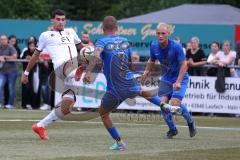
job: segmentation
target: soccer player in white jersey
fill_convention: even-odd
[[[62,78],[66,78],[67,73],[65,73],[65,66],[69,66],[69,64],[74,65],[77,56],[77,52],[76,45],[80,50],[83,46],[81,41],[73,29],[66,29],[64,28],[66,21],[66,16],[64,10],[56,9],[52,14],[52,18],[51,20],[53,24],[53,30],[44,32],[40,35],[39,40],[38,46],[35,51],[23,75],[22,76],[21,80],[24,84],[28,83],[28,76],[30,71],[38,59],[40,54],[43,49],[47,49],[54,65],[54,68],[56,76]],[[70,113],[73,106],[76,100],[74,91],[70,89],[65,86],[63,89],[62,100],[46,117],[36,124],[33,124],[32,129],[38,134],[41,139],[46,140],[50,139],[46,135],[46,127],[57,120]]]

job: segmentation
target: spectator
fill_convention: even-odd
[[[21,57],[20,56],[20,52],[21,54],[20,48],[18,46],[17,39],[15,35],[10,35],[8,39],[10,39],[8,41],[10,45],[11,45],[16,49],[17,53],[17,58]]]
[[[86,46],[91,45],[89,46],[94,46],[94,44],[95,43],[91,42],[89,33],[85,31],[86,32],[83,32],[81,36],[81,40],[83,45]],[[83,58],[81,58],[80,51],[77,47],[78,57],[78,62],[79,64],[77,65],[82,65],[80,64],[85,63],[83,60]]]
[[[48,81],[49,76],[53,70],[53,66],[52,63],[49,63],[50,57],[49,58],[43,57],[41,57],[42,53],[41,52],[40,59],[39,67],[40,69],[39,75],[40,79],[41,93],[43,104],[40,108],[42,110],[49,110],[51,109],[50,96],[50,90],[49,86]],[[46,55],[49,55],[47,54],[43,53]]]
[[[181,42],[181,41],[180,37],[176,36],[174,37],[174,41],[182,45]],[[186,50],[183,46],[183,51],[186,56]]]
[[[131,68],[130,66],[131,70],[136,71],[140,71],[140,69],[141,65],[139,64],[140,60],[140,56],[136,53],[138,52],[132,52],[131,61]],[[142,69],[144,69],[143,67]]]
[[[224,41],[222,48],[223,51],[219,51],[216,56],[216,64],[222,67],[226,67],[228,65],[234,65],[234,64],[236,57],[236,52],[232,50],[231,51],[231,46],[230,41],[226,40],[227,41]],[[226,68],[225,71],[225,77],[236,77],[236,73],[234,68]]]
[[[17,76],[17,68],[15,62],[7,62],[6,60],[16,59],[17,57],[17,52],[15,48],[11,45],[8,44],[8,37],[5,35],[1,35],[0,38],[1,45],[0,46],[0,88],[0,106],[3,107],[3,88],[6,82],[8,81],[8,87],[9,93],[8,97],[9,97],[7,105],[5,106],[7,109],[11,109],[14,108],[15,89],[16,82]]]
[[[240,66],[240,41],[236,43],[236,49],[237,55],[236,56],[235,65],[236,65]],[[237,68],[236,71],[238,77],[240,77],[240,68]]]
[[[87,32],[83,32],[82,35],[81,39],[83,44],[88,45],[94,46],[94,44],[95,43],[91,42],[89,33]]]
[[[35,36],[31,36],[28,38],[28,42],[32,41],[36,43],[37,45],[37,40]],[[28,48],[29,47],[25,47],[24,49],[23,47],[22,53],[21,51],[20,57],[22,60],[23,54]]]
[[[215,64],[216,62],[216,56],[219,51],[219,43],[217,42],[212,42],[211,45],[211,52],[208,57],[207,62],[209,64]],[[215,67],[211,67],[213,68],[209,68],[207,71],[207,75],[210,76],[216,76],[217,74],[217,68]]]
[[[191,42],[189,42],[187,43],[185,48],[186,52],[189,50],[191,50]]]
[[[15,35],[10,35],[8,39],[8,43],[11,45],[16,49],[17,53],[17,58],[19,58],[20,52],[20,50],[17,44],[17,40]],[[9,96],[8,98],[9,93],[8,86],[8,81],[6,81],[6,83],[4,87],[4,105],[7,105],[8,104],[8,100]]]
[[[27,109],[38,108],[39,108],[40,102],[40,98],[39,83],[37,83],[39,80],[39,73],[37,72],[38,68],[37,63],[34,67],[34,68],[29,74],[29,83],[26,84],[22,84],[22,106]],[[27,49],[23,52],[22,59],[30,60],[33,53],[36,47],[36,41],[32,39],[29,39]],[[23,70],[25,70],[27,66],[27,63],[23,63]],[[37,85],[37,90],[36,88],[34,92],[34,85]],[[38,80],[35,81],[36,77],[37,75]]]
[[[186,56],[188,65],[189,66],[189,70],[188,71],[189,75],[194,76],[201,76],[203,68],[200,66],[204,66],[202,65],[206,64],[206,59],[205,54],[203,50],[199,48],[199,38],[197,37],[193,37],[191,40],[191,50],[187,50]]]

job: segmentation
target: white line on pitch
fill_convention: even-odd
[[[215,130],[227,130],[240,131],[240,128],[233,128],[217,127],[209,127],[201,126],[197,126],[198,129],[202,129]],[[41,120],[32,120],[16,119],[0,119],[0,122],[37,122]],[[161,126],[166,127],[166,125],[152,124],[135,123],[116,123],[114,124],[121,125],[131,125],[129,126],[133,125],[137,126],[138,125],[144,126],[145,125],[150,126],[148,125],[157,126]],[[58,123],[78,123],[95,124],[102,124],[102,122],[97,122],[81,121],[58,121]],[[184,128],[188,128],[188,126],[178,125],[177,126],[177,127]]]

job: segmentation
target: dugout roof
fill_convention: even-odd
[[[240,9],[237,8],[230,5],[218,4],[184,4],[182,5],[154,12],[149,13],[144,15],[136,16],[129,18],[119,20],[118,22],[135,23],[155,23],[164,22],[176,24],[226,24],[231,25],[240,24]]]

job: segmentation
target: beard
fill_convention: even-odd
[[[83,44],[87,44],[91,41],[86,40],[82,40],[82,41]]]

